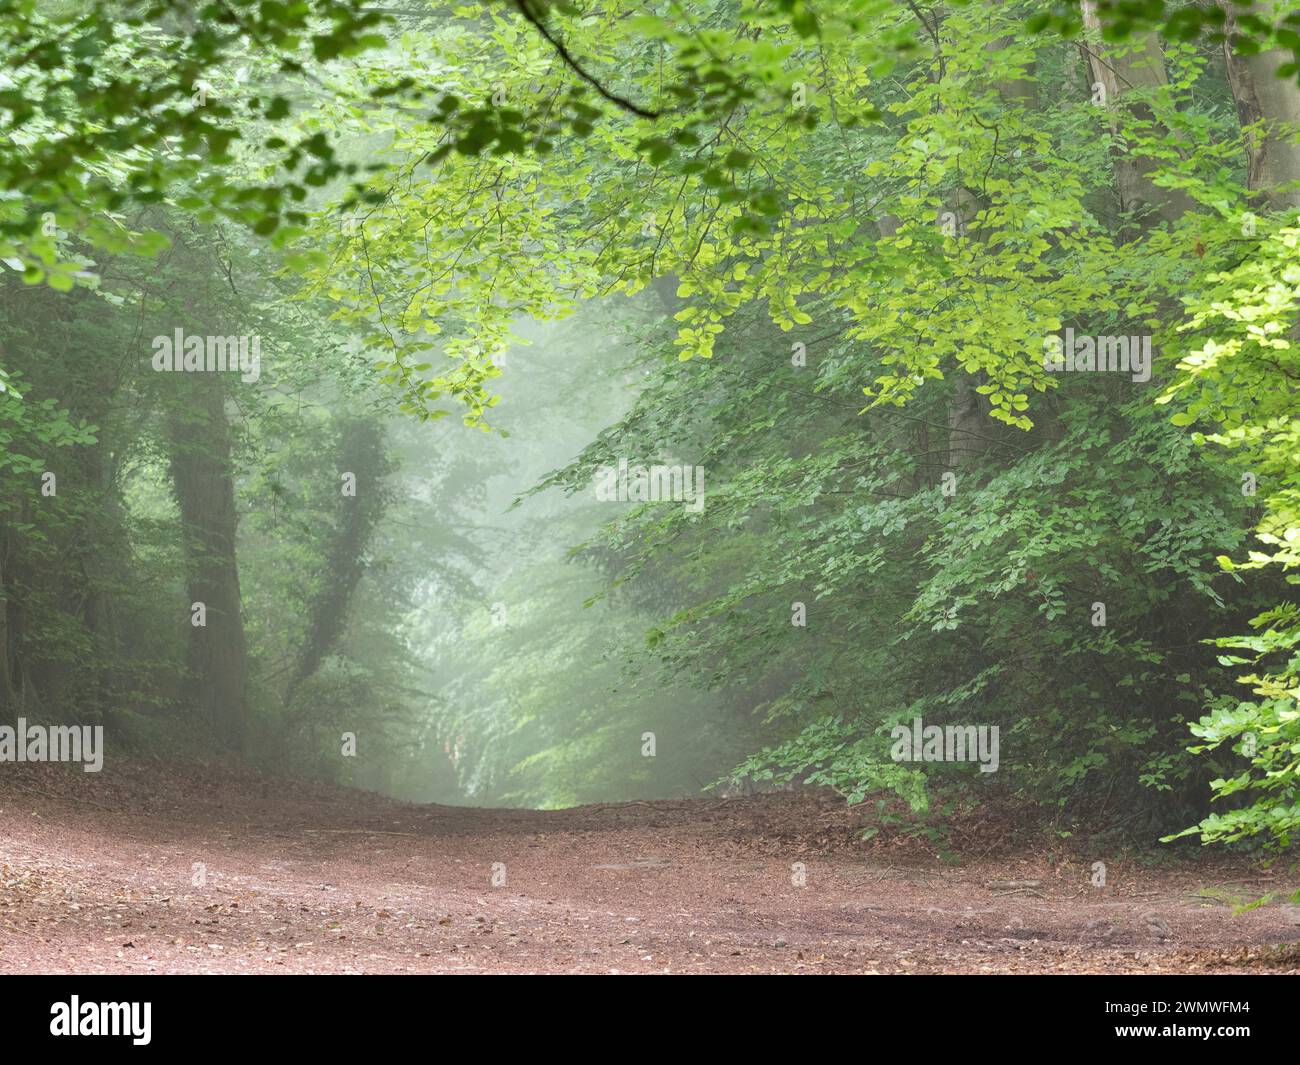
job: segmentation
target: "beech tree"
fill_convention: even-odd
[[[0,514],[0,695],[6,711],[76,716],[87,701],[111,720],[183,713],[217,744],[250,752],[310,734],[310,759],[332,751],[358,705],[395,738],[441,752],[475,793],[545,803],[595,795],[560,775],[601,781],[649,770],[610,756],[627,714],[652,705],[658,732],[683,724],[654,686],[680,685],[707,726],[707,748],[743,776],[829,784],[853,800],[894,793],[921,811],[936,791],[972,796],[988,785],[973,767],[919,767],[888,758],[890,731],[919,717],[953,728],[974,716],[1006,734],[998,780],[1023,800],[1099,817],[1131,804],[1155,833],[1290,840],[1297,824],[1296,373],[1300,16],[1285,4],[1034,0],[924,5],[883,1],[565,5],[536,1],[372,10],[356,0],[100,3],[40,11],[33,0],[0,1],[0,122],[3,498]],[[636,339],[619,404],[538,486],[575,495],[621,462],[707,470],[703,509],[639,504],[571,528],[581,601],[610,611],[597,641],[548,566],[495,574],[435,482],[480,498],[473,460],[410,450],[431,480],[405,499],[388,484],[412,473],[386,451],[405,414],[441,443],[452,428],[490,449],[524,320],[580,316]],[[260,337],[266,376],[152,373],[147,338],[180,327],[195,335]],[[622,685],[604,667],[574,672],[565,654],[618,662],[634,686],[596,711],[571,711],[577,676]],[[508,589],[540,613],[509,638],[482,619],[487,588]],[[410,620],[413,597],[434,590],[476,621]],[[459,663],[438,678],[417,631]],[[531,664],[524,681],[501,665],[496,639]],[[595,352],[580,352],[576,394],[599,375]],[[491,712],[463,712],[477,687]]]

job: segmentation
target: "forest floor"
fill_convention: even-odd
[[[1295,860],[1265,869],[1242,860],[1202,854],[1194,861],[1140,854],[1082,854],[1018,842],[1007,830],[972,831],[954,842],[956,860],[943,861],[916,837],[858,838],[867,815],[832,798],[793,794],[598,805],[551,812],[410,805],[347,789],[262,776],[255,771],[206,765],[177,768],[144,761],[93,776],[64,766],[0,765],[0,972],[146,973],[150,972],[1007,973],[1300,972],[1300,907],[1283,900],[1300,886]],[[1269,892],[1281,899],[1239,914],[1234,907]],[[1092,886],[1094,860],[1106,861],[1106,886]]]

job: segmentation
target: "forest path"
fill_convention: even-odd
[[[837,801],[785,793],[742,799],[639,802],[549,812],[406,805],[347,789],[265,778],[247,770],[140,763],[94,776],[61,767],[0,765],[0,973],[19,972],[853,972],[1300,972],[1300,906],[1275,903],[1235,916],[1225,900],[1296,889],[1300,875],[1278,863],[1276,880],[1242,862],[1214,858],[1193,865],[1110,860],[1104,889],[1090,885],[1091,859],[977,845],[956,864],[943,863],[916,840],[857,839],[862,818]],[[803,863],[807,884],[795,887],[793,864]]]

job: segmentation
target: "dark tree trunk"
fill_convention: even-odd
[[[1300,121],[1300,87],[1293,76],[1278,78],[1278,68],[1291,58],[1289,53],[1275,49],[1252,55],[1239,55],[1234,48],[1236,15],[1248,13],[1265,16],[1264,5],[1256,3],[1249,8],[1219,0],[1228,17],[1228,38],[1225,42],[1225,55],[1228,77],[1242,129],[1262,124],[1257,132],[1247,134],[1247,158],[1248,188],[1260,192],[1269,205],[1281,209],[1300,207],[1300,187],[1284,190],[1280,187],[1300,179],[1300,145],[1295,142],[1294,125]]]
[[[5,583],[5,569],[8,546],[8,532],[0,524],[0,720],[11,724],[15,722],[19,712],[18,698],[12,682],[13,663],[10,654],[12,636],[9,619],[9,593]]]
[[[186,552],[188,599],[184,620],[188,630],[187,660],[189,695],[223,745],[238,752],[243,751],[248,715],[248,668],[235,546],[236,518],[229,426],[225,409],[225,391],[221,377],[213,372],[184,375],[191,400],[188,410],[171,416],[172,474],[181,517]],[[206,611],[206,626],[193,626],[189,606],[202,602]]]
[[[388,499],[381,480],[387,471],[382,432],[376,420],[350,422],[344,430],[339,449],[340,471],[355,474],[356,496],[343,495],[340,488],[340,518],[327,553],[325,568],[320,590],[311,607],[306,640],[289,686],[289,701],[300,685],[315,672],[343,631],[351,598],[365,570],[365,555],[374,527],[383,514]]]

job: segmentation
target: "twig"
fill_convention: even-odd
[[[644,118],[655,119],[660,117],[660,112],[648,110],[608,90],[593,76],[586,71],[572,56],[562,42],[553,36],[538,17],[530,10],[527,0],[514,0],[515,6],[522,15],[555,50],[563,61],[581,78],[594,88],[605,99],[630,112]]]

